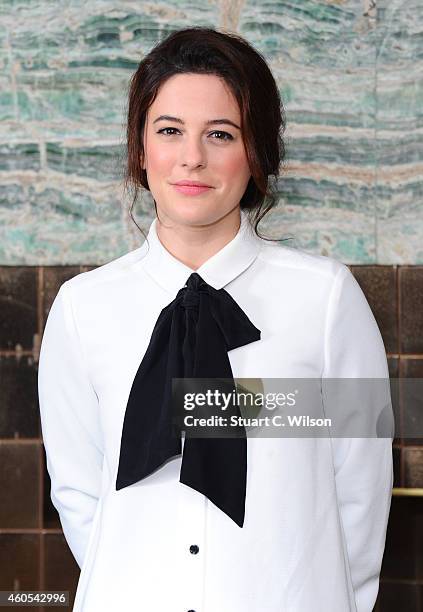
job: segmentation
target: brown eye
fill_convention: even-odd
[[[223,136],[224,137],[213,138],[215,139],[225,141],[233,140],[233,136],[230,134],[224,131],[215,131],[210,134],[210,135],[214,134],[218,134]],[[175,132],[179,132],[178,128],[168,127],[167,128],[163,128],[158,131],[157,133],[159,134],[163,134],[168,136],[172,136]],[[168,131],[174,132],[170,134],[169,135]]]
[[[226,132],[222,131],[214,131],[213,134],[222,134],[226,137],[224,138],[218,138],[218,140],[233,140],[233,139],[232,135]]]
[[[168,130],[180,131],[175,128],[163,128],[156,133],[163,133]],[[174,135],[172,134],[165,134],[168,135]]]

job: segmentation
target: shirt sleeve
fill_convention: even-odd
[[[388,404],[382,407],[383,417],[390,433],[380,437],[371,434],[367,437],[332,437],[335,477],[339,511],[344,532],[357,612],[372,612],[378,593],[380,572],[385,544],[386,532],[390,508],[393,480],[392,440],[394,435],[394,421],[389,389],[389,374],[384,344],[375,319],[361,288],[348,267],[343,264],[338,272],[332,288],[327,315],[325,341],[325,363],[323,378],[349,378],[388,379],[380,382],[387,386]],[[357,409],[366,411],[366,401],[362,401]]]
[[[44,330],[40,351],[38,369],[38,392],[43,442],[46,452],[47,468],[51,481],[51,500],[58,512],[64,535],[78,566],[82,568],[90,531],[100,494],[103,456],[98,415],[98,398],[87,374],[86,365],[72,310],[70,291],[67,280],[60,288],[50,309]]]

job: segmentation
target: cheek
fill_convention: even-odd
[[[226,155],[222,154],[216,159],[219,166],[221,174],[232,179],[237,176],[240,178],[250,173],[245,151],[243,149],[238,151],[228,151]]]
[[[147,154],[149,169],[158,171],[165,170],[173,165],[173,159],[174,155],[169,147],[164,147],[157,143],[150,142],[147,147]]]

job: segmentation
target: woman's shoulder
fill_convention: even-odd
[[[139,247],[135,249],[87,271],[81,272],[66,281],[64,283],[74,291],[90,287],[92,288],[102,284],[120,280],[132,271],[133,265],[139,261],[144,256],[145,243]]]
[[[285,245],[280,243],[270,242],[263,240],[263,247],[260,252],[259,256],[262,262],[275,269],[276,274],[280,270],[296,270],[313,275],[323,276],[329,280],[334,279],[341,270],[346,274],[350,273],[348,266],[339,260],[331,256],[317,254],[311,253],[303,249]]]

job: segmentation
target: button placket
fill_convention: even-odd
[[[182,609],[187,611],[202,612],[205,560],[205,549],[204,540],[205,536],[206,496],[180,482],[181,489],[178,502],[179,522],[180,527],[177,540],[179,551],[177,557],[180,562],[181,571],[179,573],[181,582],[180,587]]]

